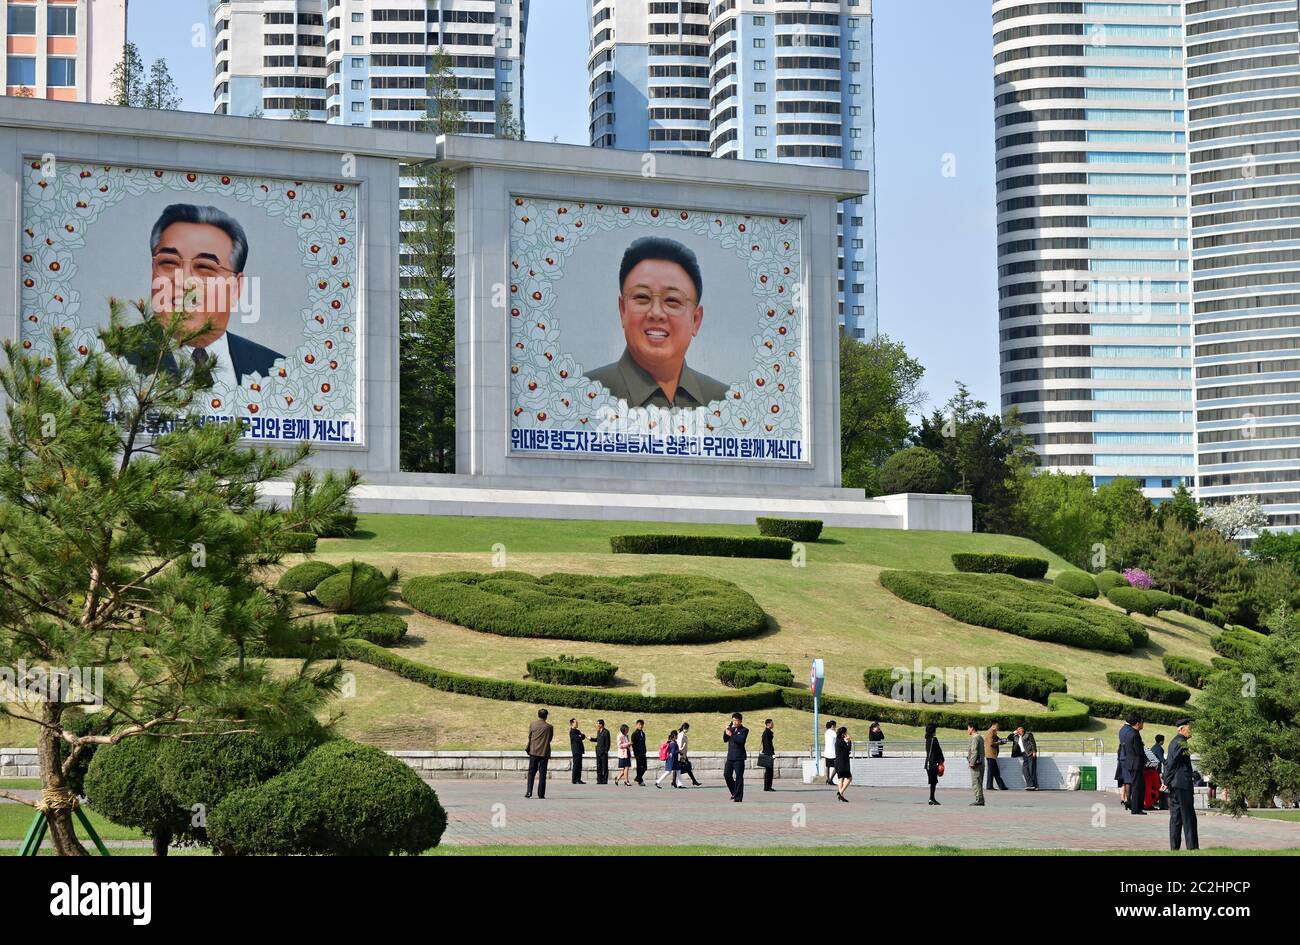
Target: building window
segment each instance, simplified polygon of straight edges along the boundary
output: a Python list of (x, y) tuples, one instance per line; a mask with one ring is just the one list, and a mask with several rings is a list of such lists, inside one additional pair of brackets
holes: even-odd
[(507, 59), (500, 59), (497, 63), (499, 69), (503, 71), (512, 71), (513, 60)]
[(759, 148), (754, 150), (754, 158), (760, 160), (766, 160), (767, 158), (768, 152), (766, 148)]
[(364, 12), (353, 12), (351, 15), (351, 21), (355, 23), (360, 23), (364, 22), (365, 18)]
[(767, 136), (767, 126), (756, 126), (754, 129), (755, 136)]
[(351, 82), (351, 88), (354, 90), (364, 90), (364, 80), (360, 79), (352, 79)]
[(767, 86), (766, 82), (754, 82), (754, 93), (766, 93), (767, 90)]
[(59, 7), (51, 6), (48, 10), (48, 36), (76, 36), (77, 30), (76, 7), (64, 6)]
[(850, 137), (855, 138), (860, 138), (862, 135), (862, 129), (857, 127), (850, 128)]
[(857, 50), (861, 48), (861, 44), (859, 40), (851, 39), (848, 43), (848, 48), (851, 50)]
[(756, 104), (754, 107), (754, 114), (759, 115), (765, 115), (767, 112), (765, 104)]
[(54, 87), (76, 87), (76, 58), (50, 57), (47, 61), (47, 86)]
[(8, 34), (13, 35), (36, 35), (36, 9), (35, 5), (29, 6), (9, 5), (8, 10)]
[(7, 66), (7, 85), (12, 86), (34, 86), (36, 79), (36, 61), (34, 57), (9, 56)]
[(857, 227), (861, 227), (863, 224), (863, 217), (857, 216), (852, 216), (851, 219), (851, 226)]
[(852, 267), (853, 271), (857, 272), (861, 272), (865, 270), (865, 265), (863, 260), (854, 260), (852, 263)]
[(852, 240), (852, 248), (856, 249), (860, 249), (864, 248), (864, 240), (859, 238)]
[(364, 112), (365, 108), (365, 102), (352, 102), (351, 105), (351, 112)]
[(860, 150), (850, 150), (850, 160), (857, 161), (862, 160), (863, 152)]
[(859, 19), (856, 17), (848, 17), (847, 20), (847, 28), (851, 29), (855, 29), (859, 27)]
[(365, 61), (363, 57), (351, 57), (352, 69), (363, 69), (365, 66)]
[(754, 27), (761, 27), (765, 26), (765, 16), (754, 16), (752, 21)]
[(753, 67), (755, 71), (766, 71), (766, 60), (754, 60)]
[(852, 315), (856, 318), (860, 318), (865, 316), (865, 310), (864, 306), (852, 306)]
[(364, 45), (364, 36), (359, 35), (355, 35), (350, 38), (352, 46), (360, 46)]
[(755, 37), (753, 40), (753, 48), (765, 48), (765, 38), (761, 37)]
[(862, 88), (861, 84), (851, 83), (849, 86), (849, 92), (854, 95), (861, 94)]
[(857, 72), (861, 71), (861, 63), (857, 61), (851, 61), (849, 64), (849, 72)]

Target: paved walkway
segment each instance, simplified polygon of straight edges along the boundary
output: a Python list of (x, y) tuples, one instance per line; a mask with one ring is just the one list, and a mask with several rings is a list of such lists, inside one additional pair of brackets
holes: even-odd
[[(1136, 818), (1120, 807), (1117, 795), (1095, 792), (991, 792), (984, 808), (970, 807), (966, 792), (940, 791), (938, 807), (927, 806), (925, 789), (850, 787), (848, 804), (837, 802), (832, 788), (799, 784), (764, 793), (760, 781), (747, 778), (744, 804), (732, 804), (723, 785), (706, 781), (701, 787), (674, 790), (635, 786), (550, 783), (546, 800), (523, 798), (524, 784), (500, 781), (442, 780), (431, 782), (450, 818), (442, 843), (454, 845), (588, 845), (696, 844), (729, 846), (942, 845), (966, 848), (1019, 848), (1099, 850), (1163, 850), (1168, 848), (1168, 813), (1156, 811)], [(1200, 846), (1251, 849), (1300, 848), (1300, 823), (1226, 816), (1199, 811)]]

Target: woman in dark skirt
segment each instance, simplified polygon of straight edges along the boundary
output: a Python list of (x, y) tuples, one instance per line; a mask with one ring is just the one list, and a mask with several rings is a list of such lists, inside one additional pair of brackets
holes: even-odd
[(939, 776), (939, 770), (945, 759), (942, 749), (935, 734), (937, 727), (935, 723), (927, 723), (925, 730), (925, 742), (926, 754), (924, 766), (928, 778), (929, 788), (929, 805), (936, 806), (940, 804), (935, 797), (935, 792)]
[(835, 772), (838, 782), (837, 795), (840, 801), (849, 802), (844, 793), (852, 780), (850, 759), (852, 742), (848, 737), (847, 727), (841, 726), (838, 730), (835, 745)]

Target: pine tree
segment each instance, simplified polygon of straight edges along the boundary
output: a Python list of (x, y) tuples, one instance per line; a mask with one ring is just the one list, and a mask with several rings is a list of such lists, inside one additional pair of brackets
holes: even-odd
[(153, 61), (150, 69), (149, 78), (145, 88), (142, 107), (157, 110), (179, 110), (181, 102), (177, 88), (164, 58)]
[(111, 73), (111, 83), (112, 93), (109, 104), (127, 107), (144, 107), (146, 81), (143, 61), (135, 44), (128, 41), (124, 46), (122, 58)]
[[(59, 855), (85, 855), (72, 827), (75, 798), (68, 779), (89, 747), (140, 737), (219, 737), (218, 731), (296, 732), (338, 685), (341, 666), (304, 666), (298, 675), (273, 675), (264, 663), (240, 658), (250, 644), (279, 645), (297, 634), (288, 599), (262, 582), (266, 567), (277, 562), (286, 529), (283, 514), (257, 506), (259, 484), (287, 473), (307, 455), (306, 446), (289, 452), (245, 448), (231, 424), (187, 422), (193, 406), (209, 397), (213, 368), (173, 357), (186, 336), (179, 317), (165, 325), (144, 310), (129, 317), (126, 304), (111, 300), (109, 324), (98, 334), (104, 350), (78, 354), (65, 331), (55, 334), (52, 356), (39, 359), (6, 340), (0, 377), (8, 422), (0, 426), (0, 666), (28, 666), (29, 684), (48, 674), (43, 699), (0, 702), (0, 713), (35, 725), (43, 799), (53, 845)], [(79, 677), (101, 698), (100, 725), (86, 734), (74, 727), (74, 706), (92, 694), (67, 685)]]

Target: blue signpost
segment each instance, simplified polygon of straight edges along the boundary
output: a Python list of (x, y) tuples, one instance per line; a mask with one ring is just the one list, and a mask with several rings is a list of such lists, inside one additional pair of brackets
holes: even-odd
[(825, 675), (824, 668), (824, 663), (822, 659), (814, 659), (811, 664), (810, 683), (810, 688), (813, 698), (814, 716), (812, 746), (812, 761), (814, 765), (814, 776), (819, 757), (819, 698), (823, 688)]

